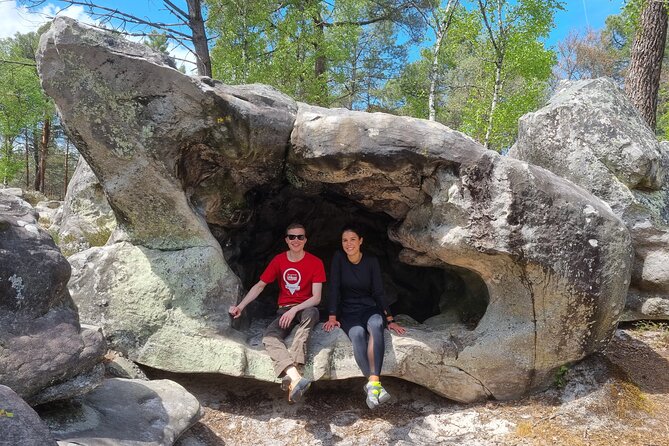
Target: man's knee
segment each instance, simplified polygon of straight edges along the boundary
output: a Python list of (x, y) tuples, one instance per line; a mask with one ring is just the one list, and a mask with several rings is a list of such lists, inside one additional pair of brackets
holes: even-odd
[(268, 346), (269, 345), (271, 346), (279, 344), (283, 344), (282, 340), (277, 336), (273, 334), (265, 334), (262, 339), (262, 342), (264, 346)]
[(310, 307), (302, 310), (301, 318), (302, 324), (309, 326), (313, 326), (319, 321), (320, 315), (318, 309), (315, 307)]

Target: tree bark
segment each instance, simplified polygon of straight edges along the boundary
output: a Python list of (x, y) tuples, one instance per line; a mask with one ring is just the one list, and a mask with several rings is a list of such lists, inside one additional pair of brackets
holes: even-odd
[(493, 125), (493, 117), (498, 101), (501, 88), (502, 60), (501, 60), (496, 63), (496, 75), (493, 94), (489, 111), (488, 122), (484, 142), (484, 146), (486, 149), (490, 149), (490, 139), (492, 131)]
[(429, 76), (430, 80), (430, 88), (428, 102), (429, 115), (428, 119), (431, 121), (436, 121), (436, 107), (435, 103), (436, 89), (438, 74), (438, 70), (439, 66), (438, 59), (441, 48), (442, 42), (448, 31), (455, 7), (458, 5), (459, 0), (448, 0), (445, 13), (445, 18), (443, 21), (436, 24), (436, 39), (433, 51), (433, 58)]
[(187, 0), (189, 18), (188, 16), (189, 26), (192, 33), (192, 41), (197, 59), (197, 70), (199, 75), (211, 77), (212, 73), (211, 60), (209, 52), (208, 45), (202, 12), (201, 0)]
[(639, 28), (636, 34), (632, 48), (630, 65), (625, 81), (625, 92), (651, 129), (655, 131), (659, 84), (667, 32), (667, 10), (663, 0), (647, 0), (641, 14)]
[(39, 179), (39, 188), (36, 189), (43, 194), (45, 191), (45, 176), (46, 164), (48, 153), (48, 145), (50, 138), (50, 126), (51, 128), (50, 118), (46, 118), (44, 122), (41, 145), (40, 148), (40, 156), (38, 173)]
[(27, 127), (24, 131), (25, 143), (25, 152), (26, 174), (26, 189), (27, 191), (30, 187), (30, 183), (29, 176), (30, 172), (29, 165), (29, 148), (28, 135), (28, 131)]
[(323, 53), (323, 49), (322, 44), (325, 40), (325, 25), (320, 13), (317, 13), (313, 18), (317, 38), (313, 45), (316, 56), (314, 64), (314, 73), (316, 81), (319, 85), (319, 92), (318, 105), (327, 106), (326, 101), (328, 97), (327, 80), (327, 61), (326, 57)]
[(34, 190), (39, 190), (40, 182), (39, 172), (40, 156), (40, 151), (37, 132), (37, 127), (35, 126), (32, 131), (33, 133), (33, 153), (35, 168), (34, 181), (33, 185)]

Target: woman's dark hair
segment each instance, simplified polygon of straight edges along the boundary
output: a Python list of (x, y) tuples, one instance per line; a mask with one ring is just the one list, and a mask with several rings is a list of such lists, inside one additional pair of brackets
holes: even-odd
[(359, 224), (353, 223), (346, 223), (341, 229), (340, 234), (342, 234), (347, 231), (355, 233), (359, 238), (363, 238), (363, 233), (361, 228)]

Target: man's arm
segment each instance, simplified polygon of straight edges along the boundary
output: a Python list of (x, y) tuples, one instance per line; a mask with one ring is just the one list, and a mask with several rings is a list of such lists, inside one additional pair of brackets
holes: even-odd
[[(259, 295), (264, 289), (267, 284), (260, 279), (249, 291), (240, 303), (229, 308), (229, 312), (235, 319), (240, 317), (243, 310), (249, 303), (256, 299)], [(319, 299), (320, 302), (320, 296)]]
[(285, 328), (289, 327), (293, 319), (298, 312), (304, 309), (317, 306), (321, 302), (322, 287), (323, 283), (312, 283), (312, 297), (299, 304), (292, 307), (285, 313), (281, 317), (279, 321), (280, 328)]

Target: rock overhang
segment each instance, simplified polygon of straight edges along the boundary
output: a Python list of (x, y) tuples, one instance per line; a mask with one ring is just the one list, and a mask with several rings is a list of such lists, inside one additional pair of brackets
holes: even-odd
[[(405, 248), (399, 258), (419, 266), (455, 267), (475, 272), (485, 284), (491, 303), (474, 331), (441, 324), (437, 330), (418, 325), (405, 337), (391, 336), (386, 373), (417, 382), (455, 400), (470, 401), (487, 397), (510, 398), (550, 383), (553, 370), (604, 347), (613, 331), (628, 283), (631, 258), (629, 232), (602, 202), (584, 190), (539, 168), (488, 152), (470, 138), (436, 123), (406, 117), (328, 109), (300, 104), (266, 86), (227, 86), (205, 78), (190, 78), (144, 54), (149, 50), (134, 44), (120, 54), (105, 33), (89, 29), (69, 19), (57, 19), (41, 41), (38, 61), (43, 85), (58, 105), (65, 123), (102, 184), (124, 232), (123, 241), (79, 256), (78, 277), (70, 284), (92, 321), (107, 320), (108, 335), (114, 332), (114, 321), (129, 316), (123, 326), (144, 326), (147, 322), (123, 312), (122, 294), (139, 292), (149, 305), (170, 315), (126, 346), (133, 357), (149, 365), (174, 370), (208, 371), (271, 379), (265, 355), (239, 342), (221, 313), (241, 295), (240, 279), (231, 271), (207, 223), (224, 228), (248, 208), (247, 194), (277, 181), (311, 193), (341, 196), (372, 212), (383, 212), (395, 220), (388, 235)], [(321, 334), (315, 337), (311, 364), (313, 377), (353, 377), (345, 343)], [(134, 277), (131, 265), (124, 268), (125, 281), (119, 281), (111, 259), (140, 254), (150, 259), (145, 271), (166, 286), (165, 296), (150, 296)], [(180, 255), (205, 257), (208, 273), (189, 290), (175, 284), (172, 275), (197, 275), (202, 262), (184, 262)], [(107, 309), (86, 302), (94, 288), (92, 282), (103, 285)], [(124, 119), (112, 121), (104, 113), (109, 107), (95, 101), (111, 101)], [(145, 98), (158, 98), (165, 103), (158, 108)], [(169, 340), (176, 332), (179, 355)], [(83, 102), (92, 101), (83, 111), (74, 109)], [(86, 259), (103, 269), (86, 268)], [(183, 103), (189, 113), (175, 113)], [(109, 306), (119, 313), (109, 320)], [(105, 95), (88, 94), (105, 87)], [(114, 64), (95, 63), (113, 57)], [(105, 78), (118, 82), (112, 90)], [(214, 334), (204, 340), (202, 332)]]

